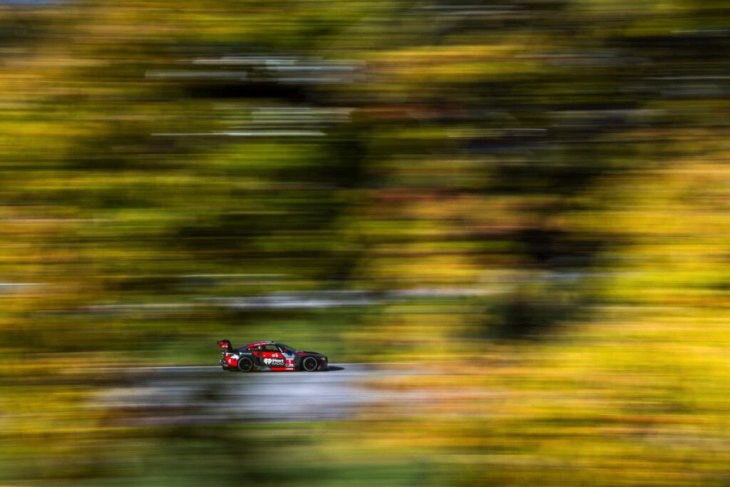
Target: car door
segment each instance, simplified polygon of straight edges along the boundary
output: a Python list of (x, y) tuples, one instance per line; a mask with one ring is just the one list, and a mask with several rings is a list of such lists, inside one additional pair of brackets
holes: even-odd
[(269, 367), (273, 369), (280, 368), (284, 368), (286, 363), (284, 355), (282, 354), (277, 346), (273, 344), (269, 344), (264, 346), (263, 345), (263, 349), (260, 353), (260, 361), (265, 367)]

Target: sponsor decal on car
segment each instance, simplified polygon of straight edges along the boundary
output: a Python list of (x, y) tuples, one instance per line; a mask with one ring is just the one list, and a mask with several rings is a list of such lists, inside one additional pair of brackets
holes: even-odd
[(265, 365), (279, 366), (283, 366), (286, 364), (285, 363), (284, 359), (266, 358), (263, 361)]

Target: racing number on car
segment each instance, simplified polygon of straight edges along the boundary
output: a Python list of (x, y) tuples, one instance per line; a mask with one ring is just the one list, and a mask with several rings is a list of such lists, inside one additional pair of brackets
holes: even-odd
[(285, 367), (290, 368), (294, 368), (295, 355), (292, 353), (286, 353), (286, 351), (282, 351), (281, 355), (282, 355), (285, 361)]

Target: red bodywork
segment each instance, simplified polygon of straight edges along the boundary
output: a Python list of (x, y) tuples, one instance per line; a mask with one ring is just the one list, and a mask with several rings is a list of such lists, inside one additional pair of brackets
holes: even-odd
[[(250, 343), (234, 350), (229, 340), (222, 340), (217, 342), (218, 346), (222, 349), (223, 358), (221, 362), (224, 369), (238, 369), (239, 363), (241, 359), (238, 355), (255, 357), (254, 362), (253, 370), (288, 371), (296, 371), (297, 357), (301, 357), (309, 355), (316, 354), (315, 352), (298, 352), (290, 347), (270, 341), (262, 341)], [(325, 370), (327, 366), (327, 357), (321, 359), (325, 361), (316, 370)], [(320, 353), (318, 357), (323, 357)]]

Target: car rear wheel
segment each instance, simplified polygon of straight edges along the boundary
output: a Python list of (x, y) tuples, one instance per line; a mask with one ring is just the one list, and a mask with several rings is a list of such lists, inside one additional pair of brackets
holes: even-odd
[(251, 358), (247, 357), (243, 357), (239, 359), (238, 364), (238, 369), (243, 372), (250, 372), (253, 368), (254, 364)]
[(316, 371), (318, 367), (318, 362), (316, 358), (314, 357), (306, 357), (302, 362), (302, 366), (303, 370), (310, 372)]

